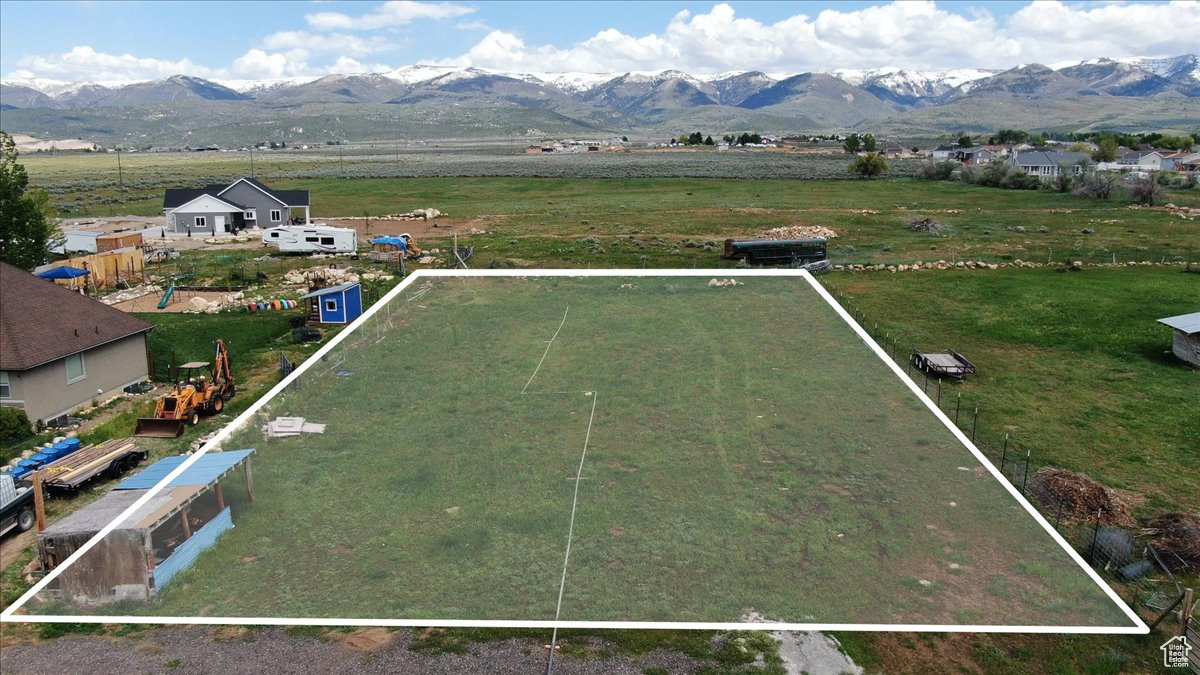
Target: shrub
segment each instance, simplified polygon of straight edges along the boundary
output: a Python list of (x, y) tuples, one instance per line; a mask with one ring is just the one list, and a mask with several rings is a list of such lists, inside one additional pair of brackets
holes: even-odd
[(9, 407), (0, 407), (0, 442), (14, 442), (22, 440), (32, 435), (31, 425), (25, 412), (21, 409)]
[(917, 170), (917, 176), (923, 179), (941, 181), (950, 179), (954, 172), (959, 166), (957, 162), (951, 161), (943, 161), (937, 162), (930, 161), (921, 163)]

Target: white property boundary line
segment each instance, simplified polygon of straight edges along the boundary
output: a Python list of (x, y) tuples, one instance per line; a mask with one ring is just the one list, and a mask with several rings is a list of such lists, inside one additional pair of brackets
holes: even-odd
[(525, 394), (529, 386), (537, 375), (557, 337), (565, 323), (569, 312), (569, 304), (565, 309), (563, 317), (557, 329), (549, 341), (543, 354), (533, 373), (521, 391), (521, 394)]
[[(953, 422), (921, 390), (832, 296), (806, 270), (714, 269), (702, 270), (561, 269), (557, 270), (419, 270), (410, 275), (203, 446), (18, 599), (0, 614), (0, 620), (45, 623), (111, 623), (185, 625), (307, 625), (332, 626), (433, 627), (672, 629), (719, 630), (794, 630), (813, 631), (1047, 633), (1115, 634), (1148, 634), (1149, 628), (1099, 576), (1033, 506), (1016, 490)], [(346, 619), (255, 617), (172, 617), (16, 614), (29, 600), (148, 501), (166, 485), (252, 418), (260, 409), (412, 283), (428, 277), (799, 277), (805, 280), (952, 433), (1128, 617), (1134, 625), (1121, 627), (1083, 626), (1029, 626), (925, 624), (852, 624), (806, 623), (540, 621), (417, 619)]]

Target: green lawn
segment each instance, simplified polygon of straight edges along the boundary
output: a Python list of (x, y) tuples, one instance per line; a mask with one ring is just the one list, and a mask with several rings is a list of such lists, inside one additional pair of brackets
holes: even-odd
[(783, 622), (1035, 625), (1127, 625), (1127, 620), (1032, 519), (800, 278), (748, 278), (737, 288), (711, 288), (704, 277), (450, 281), (412, 303), (400, 298), (309, 372), (301, 385), (268, 404), (266, 416), (297, 415), (330, 425), (325, 434), (264, 441), (255, 423), (238, 432), (224, 447), (256, 447), (256, 503), (238, 510), (236, 528), (168, 588), (161, 603), (120, 610), (174, 615), (550, 620), (554, 614), (578, 466), (586, 444), (562, 620), (736, 622), (753, 612)]

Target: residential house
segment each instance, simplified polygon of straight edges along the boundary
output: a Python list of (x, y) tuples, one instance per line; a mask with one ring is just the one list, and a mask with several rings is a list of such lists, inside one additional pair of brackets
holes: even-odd
[(1079, 152), (1058, 152), (1039, 150), (1015, 153), (1009, 161), (1013, 166), (1017, 166), (1028, 174), (1037, 176), (1047, 180), (1058, 176), (1063, 167), (1068, 168), (1076, 176), (1084, 173), (1086, 160), (1090, 160), (1090, 154)]
[(0, 405), (23, 408), (31, 421), (48, 421), (84, 406), (95, 400), (113, 396), (128, 386), (148, 379), (146, 334), (154, 328), (152, 324), (4, 263), (0, 263)]
[(961, 148), (954, 153), (953, 159), (965, 164), (980, 165), (989, 163), (995, 155), (993, 151), (985, 147), (979, 146), (968, 148)]
[(907, 155), (907, 149), (898, 143), (892, 142), (882, 142), (879, 147), (879, 154), (889, 159), (897, 159)]
[(1117, 162), (1123, 169), (1142, 171), (1158, 171), (1163, 170), (1163, 161), (1165, 153), (1161, 151), (1149, 151), (1133, 150), (1123, 154), (1118, 157)]
[(1183, 157), (1179, 157), (1174, 160), (1175, 168), (1178, 171), (1188, 173), (1196, 173), (1200, 172), (1200, 152), (1183, 155)]
[(957, 145), (942, 145), (936, 147), (931, 151), (931, 155), (934, 160), (943, 161), (954, 159), (954, 154), (962, 149)]
[(226, 186), (214, 185), (198, 189), (167, 189), (164, 197), (163, 208), (166, 229), (170, 232), (200, 236), (229, 233), (256, 226), (263, 228), (273, 227), (301, 220), (306, 224), (310, 223), (310, 199), (308, 190), (274, 190), (253, 178), (243, 177)]

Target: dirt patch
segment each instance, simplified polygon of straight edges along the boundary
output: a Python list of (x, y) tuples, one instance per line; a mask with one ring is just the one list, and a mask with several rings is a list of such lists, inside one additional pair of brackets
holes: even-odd
[(1174, 570), (1200, 572), (1200, 514), (1193, 514), (1177, 512), (1168, 512), (1151, 518), (1141, 532), (1151, 540), (1163, 563)]
[(333, 554), (345, 554), (353, 552), (354, 548), (350, 546), (343, 544), (339, 544), (332, 547), (329, 551)]
[(112, 305), (115, 308), (125, 312), (178, 313), (189, 311), (199, 311), (189, 302), (194, 298), (203, 298), (206, 307), (208, 302), (223, 302), (230, 292), (200, 291), (178, 291), (172, 295), (170, 303), (163, 309), (157, 308), (161, 298), (161, 294), (153, 293)]
[(396, 236), (407, 233), (413, 236), (419, 246), (422, 238), (448, 237), (454, 232), (461, 234), (476, 230), (489, 230), (493, 224), (481, 218), (469, 219), (454, 219), (441, 217), (430, 221), (382, 220), (371, 219), (369, 227), (362, 218), (326, 219), (322, 221), (333, 226), (350, 228), (356, 230), (362, 240), (377, 236)]
[(339, 640), (344, 644), (352, 648), (365, 651), (376, 650), (389, 644), (395, 639), (395, 634), (384, 627), (372, 627), (358, 630), (345, 635)]
[(1056, 516), (1060, 514), (1063, 522), (1092, 522), (1099, 511), (1101, 524), (1127, 526), (1135, 524), (1128, 501), (1116, 491), (1101, 484), (1085, 474), (1049, 467), (1038, 471), (1029, 481), (1028, 492), (1048, 513)]
[(948, 230), (948, 226), (941, 223), (930, 218), (918, 218), (910, 221), (908, 225), (909, 231), (933, 234), (941, 233)]
[(615, 537), (619, 537), (625, 535), (626, 531), (625, 529), (619, 526), (613, 526), (608, 530), (609, 534)]
[(849, 496), (853, 493), (845, 487), (830, 483), (822, 483), (821, 488), (827, 491), (843, 496)]

